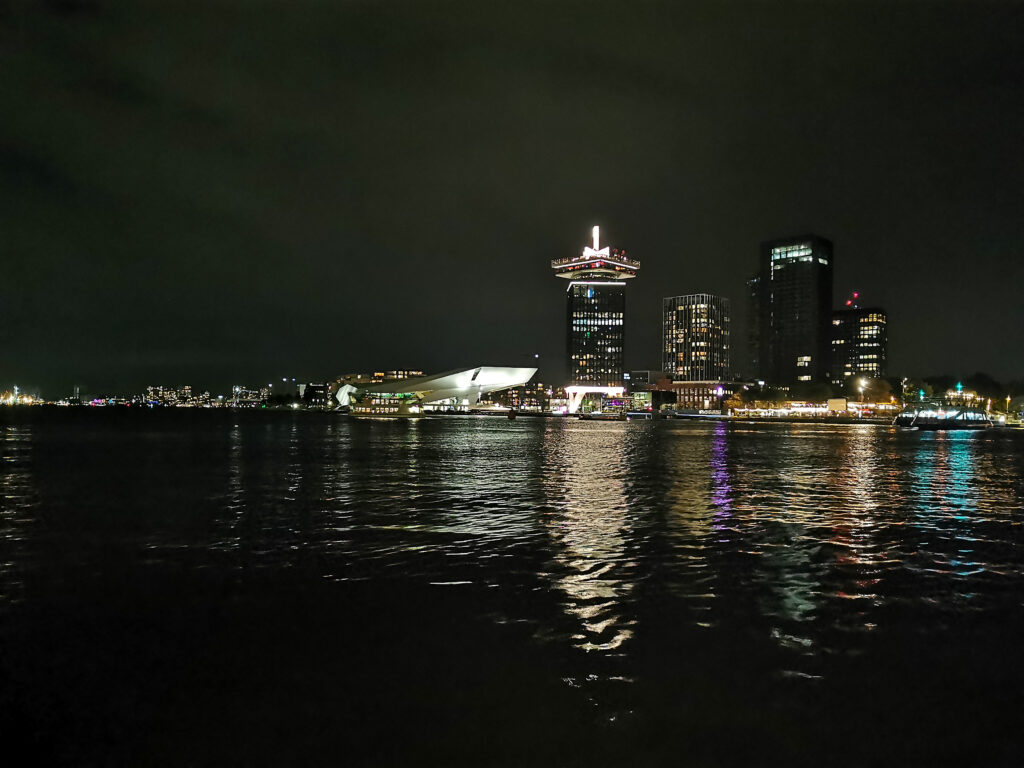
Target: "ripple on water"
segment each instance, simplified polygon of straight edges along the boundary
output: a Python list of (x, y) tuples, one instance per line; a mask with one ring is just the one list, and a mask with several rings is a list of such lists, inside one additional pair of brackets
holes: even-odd
[[(501, 648), (468, 653), (459, 661), (483, 674), (501, 659), (528, 653), (538, 676), (585, 697), (604, 727), (641, 728), (636, 724), (743, 710), (743, 689), (779, 711), (808, 717), (802, 692), (811, 686), (840, 709), (839, 682), (848, 688), (874, 668), (920, 693), (920, 657), (966, 664), (955, 649), (920, 644), (920, 638), (943, 636), (954, 644), (966, 637), (998, 658), (1009, 628), (1020, 626), (1024, 568), (1021, 534), (1024, 434), (926, 435), (872, 427), (660, 422), (594, 423), (564, 420), (425, 419), (415, 423), (357, 422), (329, 414), (241, 414), (227, 419), (157, 420), (142, 431), (76, 424), (4, 427), (0, 437), (0, 610), (9, 611), (31, 583), (37, 596), (72, 580), (98, 603), (110, 599), (109, 584), (150, 574), (231, 573), (230, 584), (294, 583), (300, 595), (331, 595), (309, 606), (310, 617), (361, 607), (360, 624), (346, 631), (373, 633), (376, 620), (396, 635), (458, 638), (490, 625)], [(387, 616), (348, 598), (360, 584), (388, 594)], [(980, 656), (966, 667), (981, 681), (991, 672)], [(871, 680), (879, 695), (903, 695), (879, 677)], [(1024, 689), (1024, 673), (1010, 663), (1004, 673)], [(978, 692), (966, 675), (958, 690)]]

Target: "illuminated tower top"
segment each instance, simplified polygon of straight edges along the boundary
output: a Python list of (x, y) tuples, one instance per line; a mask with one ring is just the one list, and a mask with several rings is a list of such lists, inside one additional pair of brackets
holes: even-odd
[(635, 277), (640, 266), (639, 261), (627, 258), (625, 250), (612, 249), (607, 246), (600, 248), (599, 226), (593, 226), (593, 247), (585, 247), (580, 255), (561, 259), (552, 260), (551, 265), (557, 277), (573, 280), (602, 281), (618, 281)]

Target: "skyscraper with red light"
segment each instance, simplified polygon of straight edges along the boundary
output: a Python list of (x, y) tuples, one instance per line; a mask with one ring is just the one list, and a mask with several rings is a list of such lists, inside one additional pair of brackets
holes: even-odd
[(861, 378), (883, 378), (887, 371), (887, 315), (884, 309), (877, 307), (859, 307), (859, 293), (855, 292), (845, 301), (845, 307), (832, 313), (831, 343), (832, 357), (830, 368), (830, 380), (835, 385), (843, 386), (849, 391), (852, 384)]

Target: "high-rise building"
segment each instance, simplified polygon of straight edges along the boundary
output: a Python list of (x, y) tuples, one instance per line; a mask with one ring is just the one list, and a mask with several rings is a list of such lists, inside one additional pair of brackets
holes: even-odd
[(858, 294), (853, 294), (853, 299), (847, 301), (846, 308), (834, 311), (832, 315), (832, 360), (830, 370), (832, 384), (846, 386), (860, 377), (879, 378), (886, 376), (887, 340), (887, 316), (884, 309), (877, 307), (862, 308), (854, 304)]
[(708, 294), (691, 294), (663, 299), (663, 369), (678, 381), (724, 381), (730, 378), (730, 303), (728, 299)]
[(749, 367), (745, 369), (748, 376), (759, 377), (763, 375), (761, 370), (760, 351), (761, 279), (759, 271), (748, 279), (746, 284), (747, 290), (746, 298), (747, 302), (747, 334), (746, 338), (747, 354), (747, 363)]
[(803, 382), (828, 382), (831, 359), (831, 334), (833, 275), (833, 247), (829, 240), (810, 234), (802, 236), (762, 242), (760, 265), (757, 283), (758, 337), (758, 360), (760, 368), (755, 374), (772, 384), (787, 385)]
[(556, 276), (570, 281), (566, 291), (567, 305), (567, 391), (570, 413), (577, 410), (585, 394), (622, 395), (624, 391), (625, 281), (635, 277), (640, 266), (639, 262), (628, 258), (625, 251), (600, 246), (598, 226), (593, 228), (593, 247), (585, 247), (580, 255), (551, 261)]

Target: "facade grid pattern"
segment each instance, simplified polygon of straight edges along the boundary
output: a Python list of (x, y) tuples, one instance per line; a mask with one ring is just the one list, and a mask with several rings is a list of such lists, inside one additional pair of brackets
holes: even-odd
[(611, 387), (624, 385), (625, 285), (620, 282), (595, 282), (572, 282), (567, 290), (567, 341), (569, 369), (567, 379), (571, 385), (588, 385)]
[(728, 299), (709, 294), (691, 294), (665, 298), (663, 302), (663, 369), (678, 381), (724, 381), (730, 379), (730, 303)]

